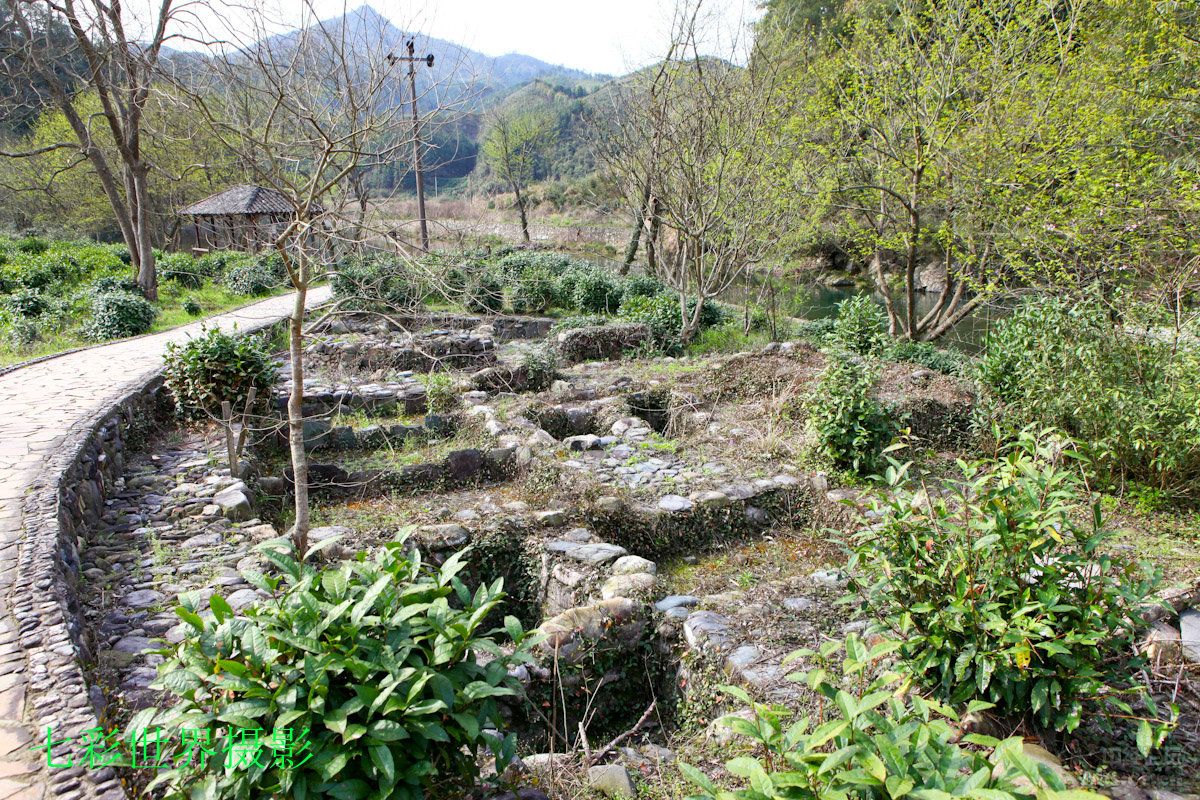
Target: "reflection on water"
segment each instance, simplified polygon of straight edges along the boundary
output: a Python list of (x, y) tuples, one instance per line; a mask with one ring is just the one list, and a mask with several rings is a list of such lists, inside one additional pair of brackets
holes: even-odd
[[(884, 299), (879, 293), (859, 286), (833, 287), (812, 283), (775, 283), (775, 303), (779, 314), (809, 320), (815, 320), (836, 317), (839, 302), (863, 294), (869, 294), (882, 308)], [(937, 344), (976, 354), (982, 347), (990, 327), (1009, 312), (1010, 306), (1005, 302), (986, 303), (969, 315)], [(731, 288), (725, 297), (733, 303), (760, 302), (764, 305), (770, 305), (769, 295), (759, 302), (761, 285), (743, 283)], [(915, 298), (918, 317), (922, 316), (935, 306), (940, 296), (936, 293), (918, 293)]]

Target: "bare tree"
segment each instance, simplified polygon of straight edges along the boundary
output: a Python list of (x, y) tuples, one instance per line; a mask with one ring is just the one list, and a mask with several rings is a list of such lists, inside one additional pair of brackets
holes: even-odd
[[(292, 207), (290, 219), (273, 230), (273, 241), (295, 293), (289, 324), (290, 392), (287, 405), (288, 435), (294, 483), (295, 522), (291, 535), (300, 553), (306, 552), (309, 527), (308, 462), (303, 433), (305, 308), (310, 287), (333, 269), (338, 255), (360, 246), (369, 235), (362, 174), (412, 149), (411, 126), (396, 98), (402, 69), (389, 61), (384, 33), (359, 20), (350, 25), (347, 15), (282, 36), (271, 36), (278, 27), (261, 8), (237, 25), (221, 57), (213, 59), (206, 74), (181, 77), (180, 84), (203, 123), (235, 153), (256, 182), (280, 193)], [(302, 14), (315, 19), (313, 0), (304, 0)]]
[(597, 136), (609, 143), (601, 161), (625, 192), (649, 234), (648, 259), (655, 274), (679, 293), (683, 343), (689, 342), (698, 330), (704, 301), (718, 296), (772, 251), (787, 220), (767, 202), (783, 185), (777, 168), (787, 157), (781, 138), (775, 135), (782, 87), (780, 69), (771, 59), (752, 58), (746, 68), (701, 53), (706, 39), (699, 4), (679, 9), (668, 56), (658, 69), (636, 74), (614, 100), (614, 107)]
[[(8, 157), (32, 157), (55, 149), (76, 150), (94, 169), (129, 251), (139, 287), (148, 299), (157, 299), (157, 281), (153, 251), (149, 177), (153, 166), (143, 149), (145, 115), (166, 43), (178, 35), (175, 22), (190, 15), (195, 3), (184, 0), (159, 0), (145, 24), (122, 3), (99, 0), (5, 0), (4, 37), (10, 49), (3, 61), (7, 79), (33, 80), (65, 116), (74, 137), (30, 150), (0, 153)], [(75, 102), (80, 91), (94, 93), (101, 108), (96, 118), (84, 115)]]

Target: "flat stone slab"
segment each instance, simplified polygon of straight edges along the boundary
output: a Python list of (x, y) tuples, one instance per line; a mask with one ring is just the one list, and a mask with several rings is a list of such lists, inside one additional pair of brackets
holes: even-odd
[(548, 544), (547, 550), (561, 554), (570, 559), (594, 566), (598, 566), (609, 563), (628, 554), (625, 548), (607, 543), (594, 543), (584, 544), (577, 542), (559, 540)]
[(669, 611), (676, 608), (687, 608), (699, 604), (699, 598), (691, 595), (670, 595), (661, 599), (654, 604), (654, 609), (660, 613)]
[(1180, 638), (1184, 657), (1193, 662), (1200, 663), (1200, 610), (1193, 608), (1187, 608), (1180, 615)]
[(678, 495), (665, 495), (658, 500), (657, 507), (662, 510), (675, 513), (690, 511), (693, 507), (693, 502), (682, 496)]

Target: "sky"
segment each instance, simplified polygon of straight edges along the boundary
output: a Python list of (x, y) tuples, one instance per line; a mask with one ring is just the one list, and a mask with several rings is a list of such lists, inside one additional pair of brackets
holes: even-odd
[[(415, 31), (460, 44), (490, 56), (521, 53), (555, 64), (597, 73), (618, 75), (659, 60), (665, 49), (677, 0), (310, 0), (319, 18), (333, 18), (367, 3), (402, 30)], [(759, 15), (754, 0), (701, 0), (710, 54), (736, 58), (737, 43), (746, 41), (745, 27)], [(303, 18), (298, 1), (272, 0), (273, 16), (293, 26), (314, 21)], [(237, 17), (236, 2), (226, 6), (228, 17)]]

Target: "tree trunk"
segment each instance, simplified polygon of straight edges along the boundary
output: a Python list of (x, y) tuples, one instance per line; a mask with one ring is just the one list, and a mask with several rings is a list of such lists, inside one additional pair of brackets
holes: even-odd
[(640, 205), (638, 211), (638, 217), (628, 245), (625, 254), (622, 266), (619, 271), (620, 276), (624, 276), (628, 274), (637, 254), (643, 229), (646, 225), (646, 218), (649, 211), (650, 199), (650, 183), (648, 180), (643, 189)]
[(157, 275), (153, 249), (150, 213), (150, 197), (146, 168), (140, 164), (136, 169), (133, 181), (134, 195), (131, 199), (131, 208), (134, 209), (137, 259), (138, 270), (137, 281), (139, 287), (146, 299), (152, 302), (158, 299)]
[(308, 482), (308, 462), (303, 433), (304, 368), (303, 363), (303, 331), (307, 286), (307, 274), (306, 259), (301, 256), (300, 280), (296, 286), (295, 299), (289, 327), (289, 348), (292, 386), (287, 403), (290, 454), (294, 478), (294, 499), (295, 521), (291, 534), (298, 556), (302, 558), (307, 550), (310, 524)]
[(520, 186), (514, 183), (513, 186), (519, 216), (523, 239), (525, 243), (529, 243), (531, 240), (529, 232), (527, 214), (526, 215), (525, 201), (520, 191)]

